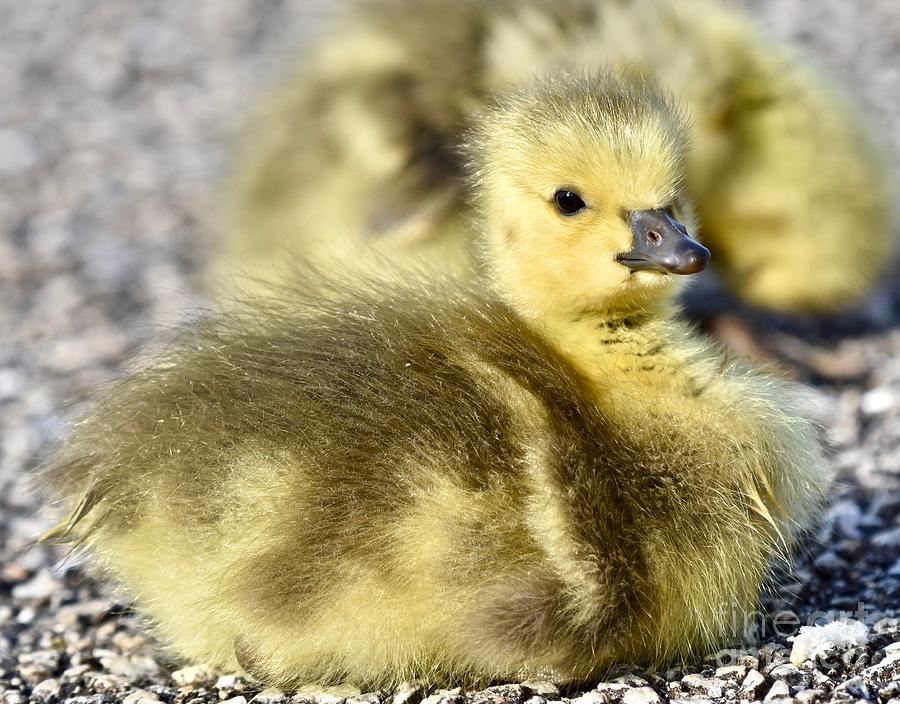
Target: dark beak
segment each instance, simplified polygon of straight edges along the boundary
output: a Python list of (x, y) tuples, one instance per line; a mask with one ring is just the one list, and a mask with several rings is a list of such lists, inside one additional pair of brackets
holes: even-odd
[(631, 250), (615, 258), (633, 271), (653, 271), (685, 275), (697, 273), (705, 269), (710, 259), (710, 252), (702, 245), (690, 237), (685, 227), (674, 219), (664, 210), (658, 209), (631, 212), (627, 217), (633, 234), (633, 246)]

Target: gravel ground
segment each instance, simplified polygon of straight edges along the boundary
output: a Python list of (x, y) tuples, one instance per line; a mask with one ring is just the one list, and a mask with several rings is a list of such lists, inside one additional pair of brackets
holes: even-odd
[[(201, 300), (196, 293), (210, 240), (205, 214), (247, 104), (278, 77), (303, 39), (315, 33), (327, 14), (317, 3), (239, 0), (150, 1), (0, 0), (0, 411), (0, 695), (6, 703), (43, 702), (266, 702), (286, 699), (241, 678), (195, 666), (183, 669), (160, 654), (126, 607), (47, 547), (25, 548), (46, 524), (22, 479), (96, 385), (112, 377), (147, 338)], [(900, 291), (897, 270), (867, 304), (837, 319), (816, 322), (767, 319), (802, 356), (827, 352), (862, 370), (851, 382), (816, 382), (842, 483), (825, 523), (765, 602), (762, 633), (751, 644), (663, 674), (624, 670), (591, 691), (563, 692), (541, 682), (497, 687), (481, 692), (423, 692), (413, 684), (396, 692), (302, 691), (292, 698), (322, 704), (416, 704), (424, 697), (450, 704), (537, 704), (562, 699), (588, 704), (793, 698), (806, 702), (859, 699), (900, 703)], [(893, 154), (900, 153), (900, 9), (896, 0), (818, 0), (743, 0), (774, 34), (798, 39), (861, 98)], [(866, 642), (818, 662), (789, 663), (791, 644), (774, 627), (773, 614), (790, 609), (804, 622), (816, 612), (851, 612), (872, 626)]]

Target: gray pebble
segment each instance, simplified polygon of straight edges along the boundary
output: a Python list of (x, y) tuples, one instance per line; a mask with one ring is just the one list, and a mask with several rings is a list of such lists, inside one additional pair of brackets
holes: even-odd
[(797, 667), (791, 664), (782, 664), (771, 669), (768, 673), (772, 678), (786, 682), (793, 692), (803, 688), (808, 687), (811, 681), (811, 677), (809, 673), (801, 670)]
[[(261, 691), (250, 700), (251, 704), (282, 704), (290, 698), (281, 690), (273, 688), (268, 688)], [(376, 704), (376, 702), (366, 703), (369, 704)]]
[[(460, 688), (448, 690), (440, 690), (422, 699), (422, 704), (461, 704), (465, 698), (462, 694)], [(364, 695), (367, 696), (374, 696), (372, 695)], [(372, 704), (378, 704), (376, 702)]]
[(146, 677), (151, 677), (155, 675), (159, 672), (160, 668), (157, 662), (150, 657), (138, 655), (130, 656), (114, 655), (101, 657), (100, 661), (104, 668), (113, 674), (121, 676), (129, 680), (137, 680)]
[(538, 680), (528, 680), (521, 683), (523, 687), (533, 694), (549, 699), (557, 699), (559, 696), (559, 690), (557, 686), (551, 682)]
[(900, 651), (895, 651), (890, 653), (879, 663), (863, 670), (862, 677), (865, 682), (868, 686), (877, 688), (879, 686), (894, 680), (900, 679)]
[(715, 671), (715, 678), (725, 681), (732, 682), (742, 682), (746, 676), (748, 671), (747, 667), (743, 665), (734, 665), (730, 666), (719, 667)]
[(219, 676), (213, 686), (216, 689), (228, 692), (236, 690), (241, 691), (245, 688), (245, 684), (239, 675), (231, 673)]
[(421, 684), (417, 682), (407, 682), (400, 685), (394, 694), (391, 704), (417, 704), (421, 701), (423, 694), (423, 688)]
[(162, 704), (161, 700), (154, 694), (146, 690), (137, 689), (131, 692), (123, 698), (123, 704)]
[(895, 548), (900, 547), (900, 526), (896, 527), (896, 528), (878, 533), (873, 537), (872, 542), (877, 546)]
[(884, 686), (878, 689), (878, 698), (883, 701), (900, 696), (900, 680), (895, 680), (888, 683)]
[(111, 606), (110, 602), (106, 599), (92, 599), (62, 606), (57, 612), (59, 621), (64, 625), (73, 627), (78, 625), (78, 622), (82, 619), (86, 620), (90, 623), (97, 623), (108, 613)]
[(755, 700), (762, 686), (765, 682), (765, 678), (762, 673), (755, 669), (750, 669), (742, 682), (739, 692), (739, 698), (746, 699)]
[(624, 694), (624, 690), (619, 690), (613, 696), (607, 691), (602, 691), (593, 690), (585, 693), (576, 698), (572, 699), (572, 704), (612, 704), (615, 702), (619, 702)]
[(31, 693), (32, 698), (42, 702), (50, 699), (59, 697), (59, 680), (50, 678), (42, 681), (35, 685)]
[(771, 687), (764, 699), (766, 701), (770, 701), (776, 699), (786, 698), (790, 697), (790, 689), (788, 684), (782, 680), (777, 680)]
[[(342, 704), (350, 697), (359, 695), (361, 691), (357, 688), (344, 686), (324, 687), (316, 685), (309, 685), (298, 689), (294, 696), (295, 701), (311, 702), (315, 704)], [(421, 688), (413, 684), (402, 685), (398, 693), (412, 691), (421, 693)], [(410, 704), (419, 704), (415, 696), (410, 700)], [(412, 686), (415, 690), (405, 689)]]
[(808, 689), (797, 693), (794, 697), (794, 700), (800, 704), (814, 704), (823, 700), (826, 695), (825, 691), (820, 689)]
[(522, 685), (502, 685), (490, 687), (479, 692), (471, 692), (466, 695), (466, 700), (467, 704), (522, 704), (529, 698), (530, 694)]
[(871, 694), (862, 677), (858, 676), (850, 679), (838, 685), (835, 689), (835, 694), (858, 699), (871, 699)]
[(12, 595), (14, 599), (25, 600), (43, 600), (60, 591), (61, 585), (59, 581), (53, 577), (49, 570), (43, 568), (29, 581), (15, 586), (12, 590)]
[(580, 704), (594, 704), (597, 702), (602, 702), (606, 704), (612, 704), (620, 702), (627, 691), (631, 689), (628, 685), (615, 682), (601, 682), (595, 688), (594, 692), (588, 692), (580, 698)]
[(205, 665), (200, 664), (182, 668), (171, 673), (171, 679), (180, 686), (195, 686), (212, 682), (216, 676), (212, 669)]
[(697, 674), (691, 674), (682, 678), (681, 683), (688, 691), (694, 694), (699, 694), (713, 699), (717, 699), (722, 697), (727, 685), (725, 681), (717, 678), (707, 678)]
[(888, 617), (877, 620), (872, 628), (872, 633), (876, 634), (895, 633), (900, 637), (900, 618), (892, 617)]
[(56, 673), (60, 666), (62, 654), (56, 650), (39, 650), (20, 654), (18, 658), (19, 672), (26, 681), (35, 684), (50, 677)]
[(129, 683), (128, 678), (120, 675), (105, 673), (88, 672), (84, 676), (84, 680), (91, 689), (98, 692), (111, 692), (126, 688)]
[(661, 704), (661, 699), (659, 695), (655, 690), (648, 686), (643, 686), (631, 689), (626, 692), (622, 699), (622, 704)]

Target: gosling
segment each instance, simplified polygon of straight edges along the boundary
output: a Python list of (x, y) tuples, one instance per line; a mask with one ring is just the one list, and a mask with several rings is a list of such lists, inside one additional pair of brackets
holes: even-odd
[(512, 93), (487, 111), (468, 141), (479, 208), (485, 280), (474, 285), (392, 269), (389, 278), (354, 281), (308, 271), (305, 284), (186, 327), (160, 355), (122, 380), (75, 429), (43, 477), (72, 511), (58, 531), (90, 551), (97, 566), (123, 587), (177, 655), (228, 669), (241, 667), (265, 684), (287, 688), (309, 682), (388, 687), (409, 679), (465, 686), (538, 677), (565, 684), (592, 680), (623, 660), (652, 666), (702, 653), (731, 638), (755, 605), (770, 564), (784, 556), (799, 532), (813, 520), (828, 483), (814, 428), (797, 415), (802, 400), (795, 386), (740, 368), (677, 321), (671, 301), (681, 278), (705, 267), (709, 252), (687, 234), (694, 221), (683, 187), (687, 129), (672, 102), (653, 85), (602, 75), (555, 76)]
[(604, 2), (597, 0), (386, 0), (357, 3), (276, 96), (265, 102), (248, 132), (225, 197), (228, 235), (212, 268), (241, 287), (285, 274), (285, 252), (334, 256), (353, 263), (368, 245), (397, 258), (429, 258), (454, 275), (467, 276), (472, 270), (471, 205), (464, 192), (459, 146), (480, 109), (496, 91), (521, 84), (535, 74), (604, 65), (655, 77), (684, 103), (692, 119), (694, 148), (686, 166), (687, 190), (695, 202), (719, 277), (736, 295), (752, 305), (788, 313), (819, 313), (838, 309), (866, 294), (889, 257), (893, 244), (892, 194), (885, 168), (855, 107), (833, 86), (816, 74), (794, 50), (769, 42), (747, 17), (711, 0)]

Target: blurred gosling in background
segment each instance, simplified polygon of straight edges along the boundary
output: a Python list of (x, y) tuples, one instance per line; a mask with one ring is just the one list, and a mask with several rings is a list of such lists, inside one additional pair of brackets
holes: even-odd
[(332, 255), (361, 266), (374, 260), (359, 255), (369, 244), (396, 257), (424, 256), (437, 262), (443, 270), (464, 275), (472, 270), (471, 203), (464, 194), (459, 146), (474, 118), (494, 93), (525, 82), (534, 74), (605, 65), (655, 78), (688, 107), (694, 147), (686, 165), (688, 190), (698, 209), (703, 234), (720, 278), (739, 297), (753, 305), (789, 313), (828, 312), (845, 306), (868, 291), (892, 250), (891, 198), (884, 167), (854, 107), (789, 48), (768, 41), (744, 15), (711, 0), (402, 0), (356, 1), (303, 63), (300, 71), (263, 105), (245, 138), (225, 200), (229, 214), (228, 237), (212, 270), (238, 283), (244, 274), (265, 282), (290, 272), (284, 254)]

